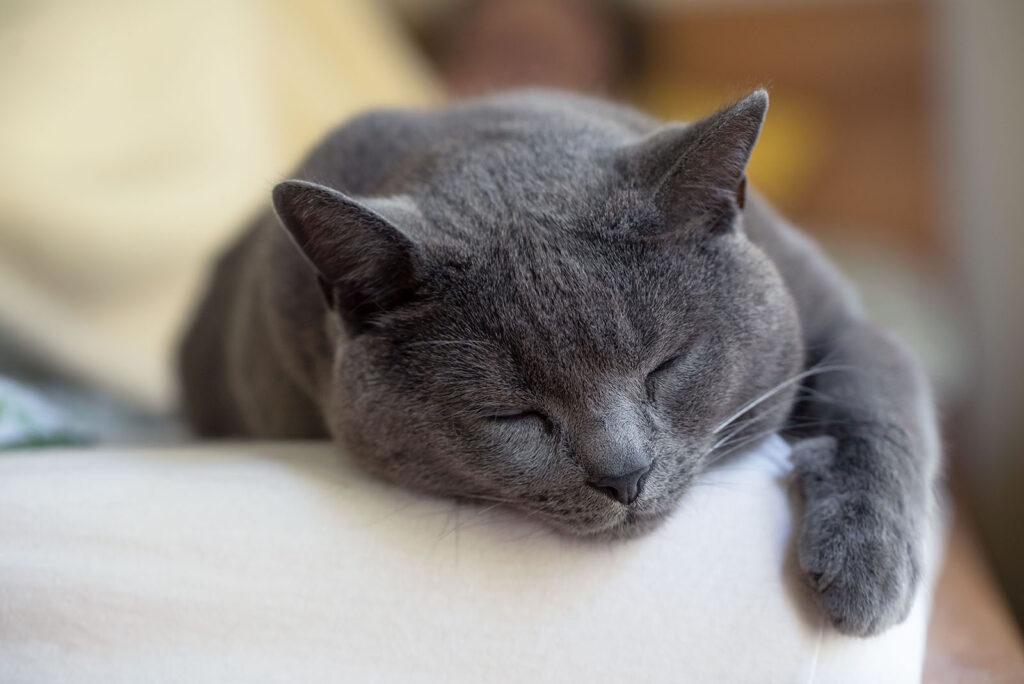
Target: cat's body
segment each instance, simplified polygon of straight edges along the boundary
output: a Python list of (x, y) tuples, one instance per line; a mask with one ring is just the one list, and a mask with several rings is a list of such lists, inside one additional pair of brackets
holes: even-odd
[(833, 623), (849, 633), (872, 634), (905, 616), (919, 574), (922, 536), (938, 460), (936, 429), (928, 387), (915, 361), (902, 347), (863, 319), (852, 291), (817, 249), (754, 195), (744, 200), (743, 172), (768, 100), (761, 92), (692, 126), (665, 127), (631, 110), (588, 98), (551, 93), (520, 93), (481, 99), (435, 113), (380, 111), (362, 116), (334, 131), (274, 195), (275, 210), (260, 217), (219, 262), (208, 293), (182, 349), (186, 414), (205, 435), (274, 438), (334, 437), (368, 468), (404, 485), (452, 496), (508, 502), (568, 531), (591, 536), (640, 532), (670, 513), (694, 476), (715, 459), (778, 429), (809, 438), (796, 443), (797, 474), (806, 502), (798, 547), (801, 562)]

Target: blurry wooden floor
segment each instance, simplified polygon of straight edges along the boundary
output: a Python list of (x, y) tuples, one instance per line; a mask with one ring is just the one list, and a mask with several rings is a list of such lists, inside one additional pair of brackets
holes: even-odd
[(980, 547), (968, 522), (958, 515), (949, 540), (944, 566), (937, 585), (932, 617), (930, 623), (923, 681), (927, 684), (983, 684), (1024, 683), (1024, 642), (1004, 598), (993, 577)]

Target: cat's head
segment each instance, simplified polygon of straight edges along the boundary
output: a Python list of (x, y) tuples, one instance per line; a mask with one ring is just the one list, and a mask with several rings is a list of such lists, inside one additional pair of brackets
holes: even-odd
[(791, 298), (770, 261), (742, 233), (744, 170), (765, 114), (768, 96), (761, 91), (691, 126), (668, 126), (628, 144), (585, 123), (545, 122), (543, 114), (504, 117), (464, 144), (439, 143), (415, 192), (382, 198), (353, 198), (315, 184), (288, 180), (274, 190), (276, 212), (320, 278), (329, 308), (335, 355), (325, 411), (332, 431), (366, 467), (408, 486), (454, 496), (508, 502), (560, 528), (583, 535), (634, 533), (665, 517), (699, 471), (739, 440), (779, 428), (792, 396), (788, 388), (744, 411), (748, 404), (797, 372), (802, 361), (800, 331)]

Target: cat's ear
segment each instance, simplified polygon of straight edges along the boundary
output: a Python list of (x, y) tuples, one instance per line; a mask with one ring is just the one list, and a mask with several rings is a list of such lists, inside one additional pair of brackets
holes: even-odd
[(720, 216), (727, 207), (742, 208), (745, 200), (745, 170), (762, 125), (768, 106), (768, 96), (765, 90), (759, 89), (736, 103), (690, 125), (671, 125), (664, 127), (623, 151), (627, 171), (643, 190), (652, 194), (656, 204), (666, 218), (677, 226), (701, 222), (714, 226), (708, 219)]
[(273, 205), (281, 223), (316, 272), (328, 305), (337, 311), (354, 332), (362, 331), (371, 317), (408, 300), (415, 291), (419, 248), (406, 229), (416, 226), (422, 219), (412, 199), (404, 196), (384, 198), (357, 199), (315, 183), (289, 180), (278, 184), (273, 191)]

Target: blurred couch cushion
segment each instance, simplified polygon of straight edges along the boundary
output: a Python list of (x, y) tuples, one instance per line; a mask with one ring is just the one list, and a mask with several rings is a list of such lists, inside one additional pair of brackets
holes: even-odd
[(920, 681), (930, 590), (923, 590), (908, 621), (876, 638), (842, 637), (823, 622), (795, 568), (791, 540), (793, 515), (798, 506), (788, 479), (788, 446), (777, 438), (702, 477), (667, 524), (645, 537), (621, 543), (585, 543), (556, 535), (520, 514), (410, 494), (369, 478), (326, 445), (270, 444), (202, 445), (178, 449), (13, 452), (0, 457), (0, 652), (4, 682), (394, 682), (399, 681), (524, 682), (614, 681), (685, 682), (915, 683)]
[(185, 0), (169, 3), (152, 0), (43, 1), (0, 5), (0, 206), (0, 330), (75, 373), (154, 406), (166, 406), (171, 396), (168, 354), (209, 256), (268, 195), (271, 187), (327, 128), (360, 109), (381, 104), (421, 105), (435, 99), (431, 75), (378, 3), (365, 0), (271, 0), (254, 4), (229, 0)]

